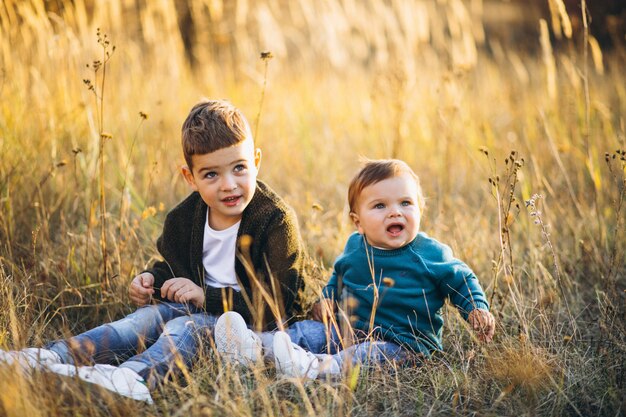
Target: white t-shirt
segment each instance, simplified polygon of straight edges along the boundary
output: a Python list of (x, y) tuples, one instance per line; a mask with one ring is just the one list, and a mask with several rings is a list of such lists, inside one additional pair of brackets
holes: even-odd
[(237, 235), (240, 224), (240, 221), (226, 229), (217, 231), (212, 229), (209, 225), (207, 212), (207, 219), (204, 230), (202, 260), (206, 274), (204, 280), (206, 285), (217, 288), (231, 287), (240, 292), (240, 288), (237, 282), (235, 270), (235, 255)]

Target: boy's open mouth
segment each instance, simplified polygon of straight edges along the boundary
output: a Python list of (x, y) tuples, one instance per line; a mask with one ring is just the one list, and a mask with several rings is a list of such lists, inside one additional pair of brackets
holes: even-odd
[(229, 205), (233, 205), (237, 203), (241, 197), (242, 196), (229, 196), (221, 200), (224, 204)]
[(389, 233), (393, 236), (399, 235), (403, 230), (404, 229), (404, 225), (400, 224), (393, 224), (389, 226), (386, 229), (388, 233)]

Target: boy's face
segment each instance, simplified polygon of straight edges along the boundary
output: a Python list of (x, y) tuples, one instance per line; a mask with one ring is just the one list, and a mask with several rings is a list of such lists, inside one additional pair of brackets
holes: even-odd
[(197, 155), (192, 155), (193, 168), (183, 167), (183, 175), (193, 190), (198, 191), (209, 208), (209, 226), (215, 230), (223, 230), (237, 223), (241, 218), (244, 210), (251, 200), (255, 192), (257, 176), (261, 158), (261, 150), (254, 147), (253, 138), (249, 137), (236, 145), (205, 154)]
[(359, 233), (364, 235), (370, 245), (384, 249), (397, 249), (411, 242), (418, 235), (421, 215), (418, 203), (418, 189), (414, 178), (408, 173), (401, 174), (370, 185), (363, 189), (357, 201), (356, 212), (350, 214), (357, 228)]

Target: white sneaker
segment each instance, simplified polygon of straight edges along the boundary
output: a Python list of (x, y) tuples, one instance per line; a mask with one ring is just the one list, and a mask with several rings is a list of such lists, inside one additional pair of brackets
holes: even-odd
[(0, 362), (4, 362), (9, 365), (18, 364), (24, 371), (29, 371), (37, 369), (45, 369), (52, 365), (62, 363), (60, 356), (55, 352), (47, 349), (35, 348), (26, 348), (18, 351), (6, 351), (0, 350)]
[(78, 367), (74, 365), (70, 364), (53, 364), (46, 369), (52, 372), (61, 375), (69, 377), (73, 377), (77, 375), (78, 371)]
[(341, 374), (341, 366), (333, 355), (327, 354), (315, 354), (315, 355), (319, 361), (319, 377), (327, 375), (331, 375), (335, 376)]
[(254, 363), (262, 357), (262, 346), (261, 339), (251, 330), (247, 326), (242, 316), (234, 311), (229, 311), (220, 316), (215, 326), (214, 337), (217, 350), (225, 359), (245, 365), (249, 365)]
[(315, 379), (319, 373), (319, 369), (320, 361), (315, 354), (306, 351), (296, 344), (292, 342), (288, 334), (282, 331), (277, 331), (274, 336), (273, 347), (276, 367), (277, 371), (291, 377)]
[(71, 377), (77, 376), (82, 380), (94, 384), (123, 396), (140, 401), (144, 401), (149, 404), (153, 404), (150, 392), (143, 378), (134, 371), (128, 368), (99, 364), (92, 366), (84, 366), (77, 368), (72, 365), (57, 365), (51, 366), (49, 370), (58, 374)]

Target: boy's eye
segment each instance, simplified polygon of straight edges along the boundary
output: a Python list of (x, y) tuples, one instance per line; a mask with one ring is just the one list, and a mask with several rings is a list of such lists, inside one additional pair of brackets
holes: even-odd
[(210, 171), (205, 174), (205, 178), (212, 179), (216, 177), (217, 175), (218, 174), (214, 171)]
[(374, 208), (377, 209), (381, 209), (385, 208), (385, 205), (382, 203), (379, 203), (375, 204)]
[(235, 172), (241, 172), (245, 170), (246, 170), (247, 167), (243, 164), (239, 164), (235, 166), (234, 169)]
[(412, 205), (412, 202), (408, 200), (404, 200), (406, 201), (402, 201), (401, 205), (404, 206), (408, 206)]

